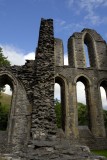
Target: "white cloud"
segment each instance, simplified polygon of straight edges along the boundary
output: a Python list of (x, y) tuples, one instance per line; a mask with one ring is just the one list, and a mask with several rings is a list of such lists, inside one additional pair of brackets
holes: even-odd
[(76, 85), (77, 93), (77, 101), (82, 103), (85, 104), (86, 104), (86, 100), (85, 91), (85, 87), (83, 83), (81, 82), (77, 82), (77, 87)]
[(73, 6), (75, 4), (79, 6), (81, 8), (79, 9), (84, 9), (86, 7), (90, 10), (92, 10), (92, 8), (97, 8), (101, 6), (105, 6), (106, 8), (107, 4), (107, 0), (78, 0), (80, 1), (76, 0), (67, 0), (68, 6), (69, 7)]
[(25, 55), (24, 56), (25, 61), (26, 59), (33, 60), (35, 59), (35, 53), (33, 52), (31, 52)]
[[(2, 46), (4, 56), (7, 57), (8, 57), (8, 59), (11, 63), (11, 65), (24, 65), (25, 64), (25, 60), (28, 59), (33, 60), (31, 59), (35, 59), (35, 53), (33, 52), (29, 52), (31, 53), (24, 54), (22, 50), (19, 49), (14, 47), (15, 46), (9, 45), (4, 45), (0, 44), (1, 48)], [(6, 88), (5, 93), (6, 93), (10, 95), (11, 95), (10, 86), (6, 85)]]
[(61, 96), (60, 98), (60, 85), (56, 83), (55, 82), (54, 91), (54, 99), (58, 98), (56, 99), (60, 100)]
[(5, 92), (3, 92), (9, 95), (12, 95), (12, 92), (9, 85), (5, 85)]
[(29, 52), (31, 53), (24, 54), (23, 50), (21, 50), (17, 48), (13, 47), (15, 46), (9, 45), (3, 45), (1, 44), (0, 46), (2, 47), (4, 56), (8, 57), (8, 59), (11, 63), (11, 65), (24, 65), (25, 64), (25, 60), (28, 59), (35, 59), (35, 53), (33, 52)]
[(64, 56), (64, 65), (68, 65), (68, 57), (66, 53)]
[[(100, 8), (100, 9), (104, 7), (107, 7), (107, 0), (79, 0), (79, 3), (78, 0), (67, 0), (68, 4), (68, 7), (72, 8), (70, 7), (72, 7), (74, 11), (74, 13), (79, 14), (82, 12), (86, 14), (85, 15), (83, 18), (84, 20), (88, 20), (89, 21), (94, 25), (98, 25), (102, 23), (107, 23), (107, 19), (104, 15), (103, 17), (96, 12), (96, 10)], [(106, 22), (105, 20), (106, 18)]]
[(101, 96), (102, 102), (102, 104), (103, 108), (107, 110), (107, 99), (105, 91), (103, 87), (100, 87)]

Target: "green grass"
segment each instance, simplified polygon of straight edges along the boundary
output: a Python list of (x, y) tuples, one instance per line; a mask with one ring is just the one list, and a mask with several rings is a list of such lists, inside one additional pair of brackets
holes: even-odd
[(107, 157), (107, 150), (92, 150), (92, 152), (98, 155), (104, 156)]
[(10, 107), (11, 101), (11, 95), (9, 95), (5, 93), (1, 93), (1, 95), (0, 102), (5, 105), (9, 105)]
[(1, 131), (5, 131), (7, 129), (8, 117), (10, 111), (11, 103), (11, 96), (4, 93), (1, 93), (0, 96), (0, 129)]
[(0, 156), (0, 160), (5, 160), (5, 158), (1, 158)]

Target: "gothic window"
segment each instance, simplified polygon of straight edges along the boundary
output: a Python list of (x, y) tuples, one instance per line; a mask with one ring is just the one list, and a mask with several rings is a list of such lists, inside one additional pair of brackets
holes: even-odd
[(11, 105), (12, 97), (12, 93), (13, 87), (11, 81), (7, 75), (3, 75), (1, 76), (0, 77), (0, 91), (1, 89), (0, 94), (0, 130), (5, 131), (6, 131), (8, 127), (8, 122), (9, 124), (8, 120), (9, 120)]
[(57, 98), (59, 104), (62, 104), (60, 106), (56, 106), (59, 108), (55, 108), (56, 112), (57, 116), (56, 114), (57, 118), (57, 125), (58, 127), (63, 129), (64, 132), (65, 130), (65, 121), (66, 117), (65, 108), (65, 84), (63, 79), (59, 77), (56, 77), (55, 80), (55, 93), (54, 91), (55, 95), (54, 98)]
[(90, 110), (89, 97), (89, 85), (88, 80), (84, 77), (82, 76), (78, 78), (77, 81), (77, 86), (76, 84), (77, 92), (77, 101), (78, 117), (78, 125), (81, 126), (89, 126), (87, 127), (91, 130), (90, 114)]
[(107, 117), (106, 119), (107, 113), (107, 80), (106, 82), (105, 80), (101, 82), (100, 87), (101, 98), (102, 102), (102, 106), (104, 119), (105, 126), (107, 129), (107, 122), (106, 121)]
[(86, 67), (95, 67), (96, 66), (95, 57), (94, 44), (92, 37), (91, 38), (90, 34), (86, 33), (84, 39), (84, 48), (86, 63)]

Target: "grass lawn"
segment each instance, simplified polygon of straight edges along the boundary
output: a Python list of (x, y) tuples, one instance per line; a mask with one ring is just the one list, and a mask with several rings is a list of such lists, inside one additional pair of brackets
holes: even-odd
[(92, 150), (92, 152), (98, 155), (104, 156), (107, 157), (107, 150)]
[(9, 105), (10, 107), (11, 101), (11, 97), (13, 96), (3, 93), (1, 93), (1, 95), (0, 102), (5, 105)]

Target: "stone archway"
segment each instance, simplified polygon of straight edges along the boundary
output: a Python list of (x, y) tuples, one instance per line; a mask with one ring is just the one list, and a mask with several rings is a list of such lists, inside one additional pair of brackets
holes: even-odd
[(65, 89), (65, 83), (63, 79), (61, 77), (57, 76), (56, 78), (55, 76), (55, 83), (58, 83), (60, 85), (61, 91), (60, 89), (61, 94), (60, 92), (61, 96), (61, 113), (62, 117), (61, 115), (62, 119), (61, 117), (62, 124), (61, 122), (63, 131), (65, 131), (66, 117), (66, 102)]
[(12, 73), (7, 71), (4, 71), (0, 73), (0, 86), (2, 86), (6, 84), (9, 84), (11, 87), (13, 91), (11, 106), (8, 122), (7, 133), (7, 141), (8, 145), (15, 146), (11, 149), (15, 152), (19, 151), (22, 147), (22, 144), (25, 145), (27, 144), (29, 138), (30, 130), (30, 124), (31, 110), (31, 106), (28, 100), (25, 89), (24, 89), (23, 85), (19, 80), (19, 79), (15, 77)]
[(88, 54), (88, 55), (87, 57), (85, 52), (84, 51), (85, 55), (85, 60), (87, 61), (88, 58), (89, 60), (89, 67), (96, 67), (97, 65), (96, 59), (95, 46), (93, 37), (88, 33), (86, 32), (83, 38), (84, 38), (84, 39), (83, 43), (87, 46)]
[[(99, 99), (100, 99), (101, 105), (100, 105), (100, 117), (101, 117), (101, 125), (105, 127), (103, 127), (103, 131), (105, 133), (106, 132), (106, 135), (105, 136), (107, 137), (107, 127), (106, 126), (105, 123), (107, 123), (104, 121), (104, 113), (103, 110), (107, 110), (106, 108), (107, 108), (107, 79), (105, 78), (100, 80), (98, 84), (98, 88), (99, 88), (99, 94), (100, 96), (99, 96), (100, 97)], [(103, 100), (101, 95), (101, 86), (105, 92), (105, 104), (104, 104), (105, 106), (103, 106)], [(103, 93), (104, 94), (104, 93)], [(104, 95), (103, 96), (104, 96)]]
[[(78, 114), (77, 99), (77, 91), (76, 86), (77, 82), (82, 82), (84, 84), (85, 90), (85, 95), (86, 101), (88, 118), (87, 117), (88, 123), (88, 127), (92, 133), (93, 120), (91, 119), (93, 118), (92, 114), (93, 110), (91, 104), (91, 88), (90, 90), (91, 83), (90, 79), (84, 74), (82, 74), (78, 75), (76, 78), (75, 76), (74, 82), (75, 90), (76, 102), (75, 103), (76, 107), (75, 105), (76, 111), (76, 113), (74, 114)], [(76, 115), (76, 120), (77, 124), (76, 124), (78, 127), (78, 116)]]
[(76, 81), (77, 82), (82, 82), (84, 84), (85, 88), (85, 95), (86, 99), (87, 111), (88, 117), (87, 118), (88, 124), (87, 124), (90, 130), (91, 130), (92, 123), (91, 120), (91, 114), (90, 110), (91, 106), (90, 99), (90, 83), (87, 77), (83, 75), (81, 76), (79, 76)]

